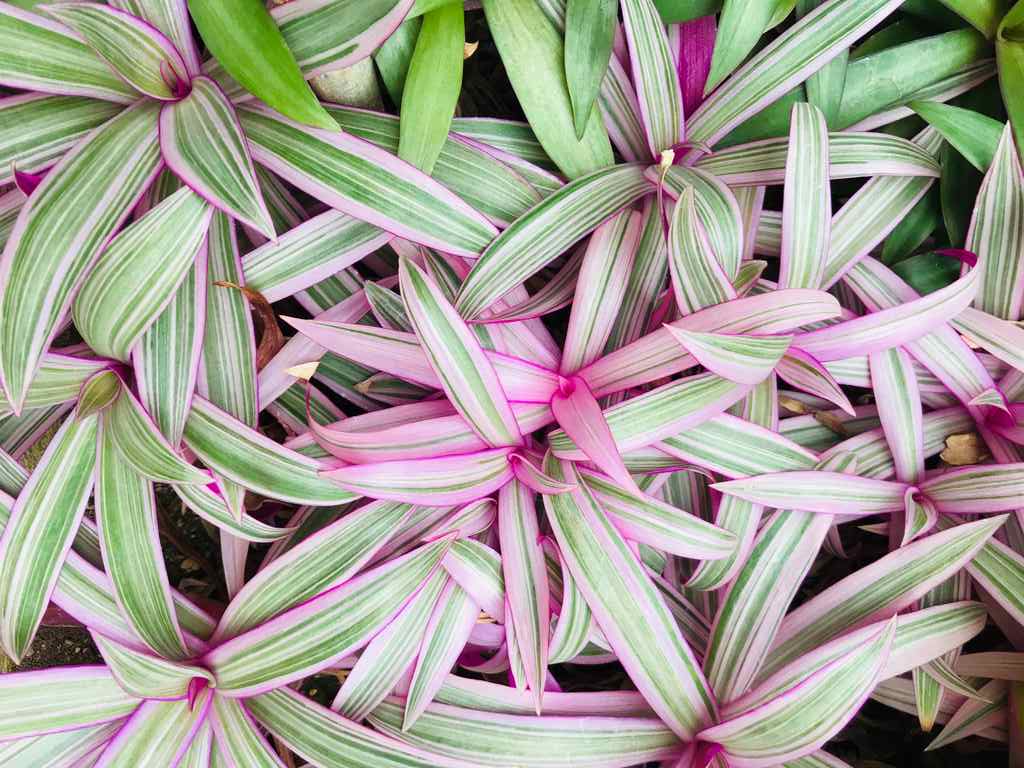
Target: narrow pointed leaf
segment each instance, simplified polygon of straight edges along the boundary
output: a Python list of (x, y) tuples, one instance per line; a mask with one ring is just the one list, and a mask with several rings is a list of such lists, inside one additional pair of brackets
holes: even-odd
[(595, 4), (579, 0), (569, 0), (566, 4), (565, 27), (565, 68), (566, 80), (572, 108), (574, 125), (577, 139), (582, 139), (608, 67), (617, 18), (617, 3), (613, 0), (602, 0)]
[(981, 113), (948, 104), (931, 101), (910, 102), (910, 107), (920, 116), (939, 131), (947, 141), (976, 168), (983, 173), (988, 170), (996, 153), (1002, 131), (999, 122)]
[(91, 635), (108, 667), (120, 686), (131, 695), (139, 698), (167, 700), (185, 698), (190, 680), (198, 677), (213, 683), (213, 678), (207, 671), (195, 666), (173, 662), (129, 647), (93, 631)]
[(481, 609), (496, 620), (504, 620), (505, 614), (506, 598), (501, 556), (488, 546), (472, 539), (456, 540), (443, 561), (444, 568), (459, 585), (463, 587)]
[(824, 117), (820, 110), (810, 104), (795, 104), (792, 115), (784, 192), (782, 242), (780, 265), (779, 287), (818, 288), (825, 270), (832, 212), (829, 179), (829, 139)]
[(942, 732), (924, 749), (927, 751), (934, 750), (966, 737), (980, 732), (991, 726), (1002, 722), (1006, 719), (1007, 685), (1004, 681), (992, 680), (979, 691), (987, 700), (967, 700), (957, 710), (945, 725)]
[(770, 26), (778, 4), (767, 0), (724, 0), (714, 44), (714, 51), (706, 84), (703, 89), (704, 96), (712, 91), (736, 69), (753, 49), (762, 35)]
[(782, 358), (793, 337), (785, 335), (771, 336), (746, 336), (705, 333), (683, 330), (669, 325), (665, 326), (677, 341), (705, 367), (722, 377), (741, 384), (756, 384), (766, 378)]
[(211, 704), (212, 692), (207, 688), (193, 707), (187, 700), (167, 702), (152, 700), (141, 703), (103, 750), (95, 767), (100, 768), (128, 768), (142, 764), (148, 761), (156, 764), (177, 765), (184, 756), (196, 734), (205, 720)]
[(905, 484), (828, 471), (767, 473), (766, 474), (718, 483), (713, 486), (716, 490), (768, 506), (782, 507), (787, 506), (819, 513), (864, 515), (901, 511), (904, 507)]
[(263, 735), (243, 702), (225, 697), (214, 695), (210, 719), (216, 740), (216, 749), (221, 751), (230, 766), (246, 766), (250, 768), (284, 768), (284, 764)]

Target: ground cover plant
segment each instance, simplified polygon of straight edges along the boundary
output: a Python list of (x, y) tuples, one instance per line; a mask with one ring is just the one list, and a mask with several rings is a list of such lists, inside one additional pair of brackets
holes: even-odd
[[(264, 766), (506, 768), (730, 768), (1024, 764), (1024, 23), (1024, 7), (997, 0), (482, 0), (295, 0), (266, 9), (260, 0), (0, 2), (0, 652), (13, 671), (0, 674), (0, 765), (30, 768)], [(41, 633), (53, 625), (83, 627), (98, 662), (22, 669)], [(338, 76), (384, 92), (375, 108), (339, 103), (328, 89)]]

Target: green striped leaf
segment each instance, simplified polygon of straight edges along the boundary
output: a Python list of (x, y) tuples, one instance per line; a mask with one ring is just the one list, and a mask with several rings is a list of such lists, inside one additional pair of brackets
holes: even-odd
[[(23, 207), (0, 262), (0, 315), (3, 331), (0, 335), (0, 368), (8, 398), (20, 409), (44, 351), (58, 330), (59, 323), (82, 278), (157, 171), (159, 160), (156, 132), (156, 106), (141, 103), (121, 113), (76, 146), (50, 172)], [(98, 189), (112, 190), (98, 197)]]
[(336, 130), (337, 126), (326, 113), (307, 83), (278, 25), (264, 6), (255, 0), (188, 0), (189, 12), (205, 44), (217, 61), (245, 89), (279, 112), (299, 122), (329, 130)]
[(556, 170), (556, 166), (547, 155), (529, 124), (517, 121), (488, 118), (464, 118), (456, 117), (451, 124), (454, 132), (500, 150), (512, 156), (534, 164), (548, 171)]
[(193, 190), (219, 209), (255, 229), (268, 238), (275, 237), (274, 227), (259, 187), (250, 155), (233, 107), (215, 82), (205, 77), (196, 77), (191, 82), (191, 89), (187, 96), (162, 108), (160, 116), (160, 138), (162, 155), (169, 168)]
[(53, 96), (29, 93), (0, 99), (0, 183), (11, 184), (15, 166), (19, 171), (38, 172), (52, 164), (71, 148), (89, 131), (113, 117), (122, 109), (114, 103), (72, 96)]
[(347, 581), (369, 562), (410, 516), (410, 505), (390, 502), (374, 502), (318, 531), (260, 570), (233, 599), (221, 618), (215, 636), (217, 640), (229, 639), (254, 628), (279, 614)]
[(199, 52), (192, 31), (190, 20), (187, 11), (187, 6), (183, 6), (179, 0), (112, 0), (111, 5), (127, 12), (149, 23), (166, 36), (182, 55), (190, 75), (199, 72), (200, 68)]
[(150, 481), (137, 474), (114, 445), (109, 424), (104, 419), (100, 429), (97, 464), (96, 505), (104, 562), (119, 604), (133, 628), (157, 654), (169, 659), (182, 659), (189, 655), (172, 603), (157, 526), (155, 497)]
[(183, 431), (186, 443), (209, 467), (246, 488), (270, 497), (301, 504), (316, 505), (333, 505), (352, 501), (356, 496), (319, 476), (322, 464), (281, 446), (217, 408), (203, 398), (195, 396)]
[(254, 159), (286, 180), (335, 208), (408, 239), (454, 254), (476, 256), (497, 232), (481, 215), (429, 177), (370, 144), (342, 133), (321, 132), (283, 119), (266, 110), (248, 107), (238, 112)]
[(399, 280), (407, 313), (430, 363), (451, 403), (486, 443), (493, 447), (518, 445), (522, 440), (516, 420), (497, 375), (476, 339), (437, 286), (415, 263), (403, 258), (399, 270)]
[[(400, 701), (389, 700), (376, 709), (370, 719), (372, 724), (387, 735), (406, 743), (410, 749), (425, 750), (427, 756), (437, 755), (431, 765), (476, 765), (494, 768), (554, 768), (565, 765), (567, 754), (578, 768), (625, 767), (668, 758), (678, 753), (679, 742), (660, 720), (651, 717), (543, 716), (489, 713), (445, 705), (431, 705), (413, 728), (403, 732), (400, 728)], [(402, 765), (418, 766), (418, 763), (407, 762)]]
[(451, 541), (442, 539), (389, 562), (318, 596), (243, 634), (220, 645), (204, 657), (204, 662), (217, 677), (219, 693), (233, 697), (252, 696), (303, 678), (341, 659), (366, 645), (400, 610), (421, 587), (439, 565)]
[(626, 165), (598, 171), (572, 182), (539, 203), (500, 234), (474, 265), (463, 285), (456, 306), (466, 320), (474, 320), (493, 303), (569, 248), (575, 242), (592, 231), (605, 220), (651, 189), (640, 166)]
[(104, 660), (119, 685), (132, 696), (147, 699), (172, 699), (185, 697), (188, 692), (189, 682), (195, 677), (214, 683), (212, 675), (204, 669), (192, 665), (176, 663), (129, 647), (94, 631), (92, 637)]
[[(219, 494), (202, 485), (175, 485), (171, 487), (190, 510), (211, 524), (229, 533), (234, 537), (257, 543), (272, 543), (290, 535), (293, 528), (276, 528), (266, 524), (244, 513), (239, 518), (235, 511), (228, 508), (226, 496), (232, 491), (227, 491)], [(223, 490), (224, 485), (231, 482), (222, 478), (217, 478), (217, 482)]]
[(388, 696), (404, 673), (414, 664), (421, 647), (432, 612), (441, 597), (442, 591), (449, 579), (443, 571), (437, 571), (387, 627), (378, 634), (363, 651), (341, 687), (331, 707), (352, 722), (361, 722)]
[(408, 70), (406, 84), (401, 103), (401, 130), (397, 156), (431, 175), (434, 165), (446, 141), (461, 89), (465, 38), (464, 11), (458, 4), (449, 4), (425, 14)]
[(97, 354), (124, 361), (128, 359), (131, 348), (171, 301), (178, 287), (185, 278), (206, 238), (213, 209), (190, 189), (183, 187), (120, 233), (107, 248), (84, 282), (73, 304), (74, 325)]
[(967, 237), (965, 247), (978, 256), (978, 266), (982, 271), (981, 284), (974, 302), (974, 306), (997, 317), (1016, 321), (1024, 311), (1024, 299), (1020, 296), (1024, 286), (1024, 271), (1020, 264), (1020, 253), (1024, 245), (1024, 174), (1010, 125), (1004, 127), (992, 164), (979, 191)]
[(46, 765), (52, 768), (71, 768), (90, 756), (95, 757), (95, 751), (111, 738), (120, 726), (120, 721), (114, 721), (110, 723), (6, 742), (0, 746), (0, 759), (13, 768), (32, 768), (39, 765)]
[(215, 695), (212, 700), (211, 721), (216, 741), (216, 746), (224, 755), (229, 765), (251, 768), (283, 768), (284, 765), (257, 726), (243, 702), (222, 696)]
[(120, 395), (122, 388), (122, 381), (112, 369), (104, 369), (91, 377), (83, 384), (75, 410), (76, 419), (96, 414), (108, 408)]
[(693, 654), (659, 592), (644, 571), (641, 563), (571, 465), (548, 456), (544, 470), (555, 479), (577, 482), (577, 489), (569, 493), (543, 496), (549, 519), (569, 569), (609, 642), (634, 683), (662, 719), (682, 738), (687, 739), (711, 722), (715, 715), (712, 695)]
[(180, 284), (172, 300), (140, 338), (132, 354), (139, 399), (161, 432), (173, 447), (180, 444), (195, 387), (202, 344), (203, 316), (205, 309), (206, 267), (206, 250), (201, 248), (194, 264)]
[(565, 75), (573, 113), (573, 120), (577, 139), (582, 139), (608, 67), (617, 21), (618, 3), (613, 0), (601, 0), (595, 4), (582, 0), (569, 0), (566, 4), (565, 25)]
[(0, 69), (0, 82), (9, 87), (55, 94), (77, 95), (125, 104), (135, 101), (139, 94), (113, 72), (108, 65), (83, 42), (63, 26), (46, 18), (5, 3), (0, 9), (0, 45), (5, 52)]
[(70, 546), (93, 486), (93, 471), (96, 455), (97, 415), (80, 419), (68, 418), (50, 442), (17, 499), (0, 541), (0, 641), (7, 656), (16, 661), (22, 659), (31, 643), (60, 574), (62, 561)]
[(690, 314), (701, 309), (728, 301), (737, 296), (712, 247), (697, 214), (693, 187), (686, 187), (676, 204), (668, 237), (670, 275), (677, 305), (684, 314)]
[(687, 140), (713, 146), (734, 127), (793, 88), (889, 15), (898, 4), (898, 0), (859, 0), (852, 5), (844, 0), (830, 0), (792, 26), (753, 56), (725, 83), (703, 102), (688, 122)]
[(765, 379), (782, 359), (792, 340), (792, 335), (760, 336), (744, 336), (687, 331), (671, 326), (666, 326), (672, 336), (706, 368), (720, 376), (734, 382), (753, 385)]
[(503, 620), (505, 613), (505, 604), (506, 596), (501, 556), (489, 546), (473, 539), (460, 539), (454, 542), (443, 563), (445, 569), (472, 597), (483, 611), (496, 620)]
[(66, 2), (46, 5), (45, 12), (75, 32), (130, 86), (141, 93), (160, 100), (170, 100), (179, 96), (181, 90), (187, 87), (188, 72), (184, 61), (174, 45), (158, 30), (128, 13), (99, 3)]
[(930, 751), (983, 731), (988, 728), (1007, 721), (1008, 687), (1006, 682), (999, 680), (992, 680), (978, 692), (985, 698), (965, 701), (956, 711), (946, 724), (941, 733), (924, 750)]
[(819, 288), (827, 257), (832, 212), (829, 179), (829, 138), (824, 116), (814, 105), (799, 103), (793, 106), (784, 191), (782, 237), (780, 261), (779, 287), (805, 288)]
[(132, 712), (139, 704), (138, 699), (126, 693), (115, 680), (110, 671), (102, 666), (80, 666), (27, 672), (4, 674), (0, 681), (0, 738), (7, 740), (77, 729), (117, 720)]
[(878, 404), (880, 418), (893, 459), (896, 478), (902, 482), (915, 483), (924, 477), (925, 461), (923, 439), (923, 418), (918, 382), (912, 367), (912, 361), (908, 354), (899, 347), (869, 355), (872, 387), (879, 393)]
[(625, 36), (629, 48), (631, 67), (643, 124), (651, 157), (656, 158), (682, 141), (684, 117), (681, 92), (676, 64), (670, 51), (665, 28), (651, 0), (621, 0)]
[(574, 179), (614, 163), (608, 136), (597, 112), (592, 110), (582, 140), (576, 138), (571, 100), (565, 79), (563, 39), (561, 35), (533, 0), (486, 0), (484, 7), (486, 19), (519, 102), (546, 153), (569, 179)]
[[(966, 567), (973, 580), (1018, 624), (1024, 623), (1024, 568), (1024, 557), (998, 540), (988, 539)], [(942, 516), (939, 523), (939, 529), (948, 529), (951, 523), (949, 518)], [(963, 526), (956, 526), (954, 531)]]
[(131, 768), (148, 763), (159, 765), (177, 765), (184, 756), (207, 714), (211, 703), (212, 691), (205, 688), (193, 706), (187, 699), (168, 702), (152, 700), (143, 702), (108, 744), (100, 756), (100, 764), (112, 768)]

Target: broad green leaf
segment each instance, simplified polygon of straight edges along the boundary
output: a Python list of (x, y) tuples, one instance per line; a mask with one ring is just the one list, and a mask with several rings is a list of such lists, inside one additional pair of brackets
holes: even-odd
[(418, 170), (370, 144), (343, 133), (322, 132), (287, 121), (266, 110), (248, 107), (238, 112), (255, 160), (283, 178), (335, 208), (412, 241), (460, 255), (475, 256), (491, 241), (496, 231), (482, 216), (453, 194)]
[[(848, 51), (842, 51), (838, 55), (809, 77), (805, 84), (808, 101), (822, 111), (828, 125), (833, 125), (837, 119), (845, 83), (849, 56)], [(822, 4), (822, 0), (797, 0), (796, 4), (797, 18), (803, 18)]]
[(756, 45), (763, 33), (769, 28), (772, 18), (780, 4), (774, 0), (724, 0), (718, 23), (718, 28), (711, 65), (704, 93), (709, 94), (739, 66)]
[(668, 40), (664, 27), (651, 0), (622, 0), (621, 4), (623, 15), (625, 35), (629, 50), (640, 115), (644, 127), (651, 158), (656, 158), (682, 141), (684, 119), (681, 93), (675, 60), (669, 49)]
[(111, 429), (104, 416), (100, 429), (97, 464), (96, 505), (104, 562), (120, 606), (134, 629), (157, 654), (167, 659), (183, 659), (189, 656), (172, 604), (156, 519), (156, 502), (151, 482), (138, 474), (117, 449), (110, 434)]
[(345, 503), (357, 497), (320, 476), (321, 464), (273, 442), (254, 429), (243, 424), (197, 395), (193, 400), (184, 431), (185, 442), (210, 468), (249, 489), (271, 497), (307, 505), (331, 505)]
[(131, 713), (140, 703), (137, 698), (126, 693), (106, 668), (99, 665), (50, 669), (4, 674), (0, 680), (0, 735), (5, 741), (65, 730), (74, 730), (117, 720)]
[(401, 105), (408, 69), (416, 44), (417, 37), (422, 24), (422, 18), (409, 18), (399, 26), (383, 45), (374, 52), (373, 58), (392, 103), (396, 105)]
[(997, 150), (1003, 130), (999, 122), (981, 113), (955, 106), (931, 101), (910, 102), (910, 107), (921, 117), (940, 132), (944, 138), (982, 173), (987, 171)]
[(260, 0), (189, 0), (188, 5), (191, 16), (207, 48), (230, 75), (248, 91), (277, 111), (299, 122), (329, 130), (337, 130), (337, 125), (324, 110), (308, 85), (277, 24)]
[(436, 9), (425, 15), (409, 67), (401, 104), (401, 126), (398, 156), (430, 175), (446, 141), (461, 89), (465, 35), (463, 10), (457, 3)]
[(782, 241), (780, 259), (779, 288), (819, 288), (827, 259), (832, 213), (829, 179), (829, 136), (823, 113), (812, 104), (796, 104), (793, 109), (786, 166), (783, 209)]
[(693, 654), (659, 592), (595, 498), (581, 481), (572, 464), (557, 461), (549, 455), (544, 470), (555, 479), (576, 481), (578, 489), (570, 493), (543, 496), (545, 507), (567, 565), (608, 640), (633, 681), (654, 709), (679, 736), (687, 739), (711, 722), (715, 715), (712, 695)]
[(125, 104), (135, 101), (140, 95), (113, 72), (107, 64), (67, 28), (47, 18), (18, 8), (6, 2), (0, 9), (0, 45), (5, 52), (0, 68), (0, 83), (8, 87), (48, 93), (83, 96)]
[(612, 164), (613, 158), (608, 136), (597, 112), (592, 111), (582, 139), (577, 141), (571, 101), (565, 79), (563, 38), (533, 0), (485, 0), (484, 10), (488, 25), (519, 101), (545, 151), (568, 178), (576, 178)]
[(489, 306), (532, 275), (616, 212), (625, 207), (652, 188), (638, 165), (625, 165), (599, 171), (572, 182), (539, 203), (494, 239), (474, 265), (463, 285), (456, 306), (466, 320), (476, 319)]
[(573, 118), (577, 139), (582, 139), (608, 67), (617, 19), (618, 3), (613, 0), (599, 0), (596, 4), (585, 0), (569, 0), (566, 4), (565, 27), (565, 73), (573, 114)]
[(178, 446), (187, 420), (197, 377), (202, 344), (203, 319), (205, 314), (206, 248), (200, 250), (195, 263), (180, 284), (172, 300), (140, 338), (132, 354), (139, 399), (171, 446)]
[[(155, 105), (140, 103), (117, 116), (77, 145), (49, 173), (22, 208), (11, 238), (7, 242), (0, 265), (0, 326), (0, 369), (9, 401), (20, 409), (44, 352), (59, 329), (59, 323), (83, 277), (159, 168)], [(97, 196), (99, 188), (108, 191)]]
[(105, 250), (78, 292), (72, 309), (76, 327), (93, 350), (100, 355), (126, 361), (134, 344), (155, 321), (172, 300), (180, 284), (187, 276), (200, 249), (204, 246), (213, 208), (189, 188), (182, 188), (121, 232)]
[(186, 65), (174, 44), (155, 28), (130, 14), (106, 5), (90, 2), (48, 4), (44, 10), (51, 16), (80, 35), (93, 50), (123, 79), (135, 90), (158, 100), (174, 100), (188, 87), (188, 74)]
[(93, 486), (93, 473), (96, 457), (97, 415), (80, 419), (68, 418), (50, 443), (17, 498), (0, 541), (0, 642), (6, 655), (16, 661), (22, 659), (29, 648), (61, 571), (61, 564), (70, 546)]
[(307, 676), (336, 662), (365, 646), (400, 610), (412, 596), (416, 594), (440, 563), (451, 541), (441, 539), (388, 562), (314, 598), (241, 635), (220, 645), (203, 658), (218, 680), (218, 692), (233, 697), (250, 696), (268, 691)]
[(42, 94), (27, 93), (0, 99), (0, 182), (6, 184), (12, 181), (15, 166), (19, 171), (38, 172), (52, 164), (70, 149), (89, 131), (116, 115), (122, 108), (119, 104), (74, 96), (50, 96)]
[(995, 34), (1001, 20), (1011, 5), (1012, 0), (940, 0), (944, 5), (967, 21), (987, 37), (992, 38)]
[(996, 34), (996, 56), (1000, 86), (1004, 102), (1018, 148), (1024, 145), (1024, 76), (1024, 5), (1019, 0), (1001, 22)]
[[(916, 281), (910, 281), (900, 270), (902, 264), (918, 256), (912, 256), (938, 228), (942, 222), (940, 197), (938, 188), (933, 187), (926, 196), (919, 200), (910, 211), (885, 239), (880, 257), (881, 262), (891, 267), (906, 281), (920, 293), (927, 293), (936, 288), (925, 290), (916, 287)], [(938, 255), (937, 259), (948, 261), (948, 257)], [(926, 258), (929, 254), (918, 254)], [(950, 280), (937, 287), (947, 284)]]
[(162, 108), (160, 118), (160, 138), (162, 155), (169, 168), (193, 190), (218, 208), (269, 238), (275, 237), (274, 226), (262, 196), (245, 139), (231, 103), (215, 83), (207, 77), (196, 77), (191, 82), (191, 90), (185, 97)]

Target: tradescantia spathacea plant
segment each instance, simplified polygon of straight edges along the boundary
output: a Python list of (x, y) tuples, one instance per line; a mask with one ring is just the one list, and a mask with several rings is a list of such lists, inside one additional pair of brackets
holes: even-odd
[[(948, 4), (967, 21), (922, 26), (895, 0), (764, 3), (728, 0), (719, 8), (671, 1), (484, 0), (478, 9), (436, 0), (296, 0), (265, 12), (260, 2), (119, 1), (0, 4), (0, 169), (3, 254), (0, 264), (0, 525), (0, 649), (21, 662), (52, 604), (89, 629), (105, 664), (0, 675), (0, 764), (14, 766), (290, 766), (299, 758), (317, 766), (845, 766), (824, 748), (870, 699), (944, 725), (932, 749), (975, 735), (1020, 747), (1024, 593), (1024, 329), (1024, 182), (1011, 103), (943, 104), (973, 97), (993, 75), (993, 29), (1005, 93), (1015, 16), (994, 24), (998, 4)], [(166, 487), (217, 533), (228, 602), (200, 604), (169, 583), (155, 489)], [(468, 20), (485, 23), (527, 122), (457, 116)], [(400, 116), (320, 102), (304, 81), (373, 57)], [(962, 162), (982, 176), (966, 225), (948, 190)], [(585, 690), (563, 690), (565, 671), (614, 664), (623, 674)], [(327, 671), (343, 681), (326, 708), (302, 691), (302, 681)], [(290, 509), (284, 526), (254, 514), (262, 497)], [(999, 644), (961, 651), (992, 620)], [(847, 559), (861, 566), (823, 580), (822, 563)], [(874, 549), (868, 558), (848, 553), (851, 537)], [(30, 472), (22, 458), (46, 445)]]

